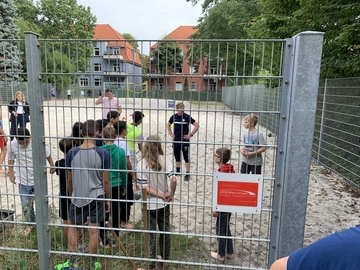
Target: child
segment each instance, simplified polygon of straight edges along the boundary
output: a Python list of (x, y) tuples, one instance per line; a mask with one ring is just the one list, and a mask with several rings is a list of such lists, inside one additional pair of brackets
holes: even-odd
[(142, 131), (138, 126), (143, 123), (142, 122), (145, 115), (140, 111), (135, 111), (132, 116), (133, 122), (129, 123), (128, 121), (127, 126), (127, 132), (126, 139), (130, 148), (130, 159), (133, 169), (135, 170), (137, 166), (137, 161), (135, 148), (135, 144), (137, 141), (138, 148), (141, 153), (142, 149), (142, 142), (144, 139), (142, 132)]
[(127, 125), (125, 121), (119, 121), (114, 124), (114, 127), (117, 133), (117, 138), (114, 143), (120, 148), (124, 149), (126, 156), (126, 164), (128, 172), (128, 177), (127, 190), (125, 196), (121, 196), (122, 201), (120, 204), (120, 210), (121, 228), (133, 229), (135, 227), (129, 222), (131, 207), (133, 204), (134, 195), (133, 190), (133, 178), (136, 185), (136, 174), (132, 171), (133, 169), (130, 159), (130, 149), (125, 137), (127, 134)]
[[(35, 189), (34, 182), (32, 148), (30, 133), (28, 129), (23, 127), (17, 128), (17, 136), (14, 137), (17, 139), (11, 140), (8, 155), (9, 175), (9, 179), (13, 184), (18, 183), (18, 187), (21, 201), (22, 209), (23, 216), (26, 221), (29, 217), (29, 222), (35, 222), (34, 201), (34, 193)], [(50, 154), (50, 152), (46, 147), (46, 158), (48, 162), (53, 168), (49, 169), (51, 174), (55, 173), (54, 163)], [(14, 169), (15, 159), (16, 161), (16, 178), (14, 174)]]
[[(175, 174), (174, 175), (171, 159), (166, 160), (161, 144), (161, 140), (159, 136), (153, 135), (148, 137), (143, 148), (143, 159), (138, 163), (137, 172), (139, 182), (148, 182), (146, 189), (148, 196), (148, 207), (149, 229), (153, 232), (149, 234), (150, 248), (150, 258), (157, 258), (156, 232), (158, 226), (158, 230), (160, 233), (159, 240), (160, 256), (165, 260), (170, 259), (171, 239), (170, 234), (164, 234), (160, 232), (170, 232), (170, 205), (167, 203), (172, 201), (175, 193), (177, 181)], [(153, 261), (149, 268), (154, 268), (155, 266)], [(163, 267), (167, 267), (167, 263), (164, 263)], [(169, 190), (168, 179), (170, 182), (170, 188)]]
[[(114, 140), (117, 136), (115, 128), (111, 127), (105, 127), (103, 130), (104, 145), (100, 148), (104, 148), (110, 155), (111, 165), (111, 169), (109, 173), (109, 177), (111, 189), (111, 198), (112, 198), (110, 211), (111, 215), (112, 228), (120, 228), (120, 204), (119, 199), (126, 194), (127, 181), (126, 162), (126, 158), (125, 151), (121, 148), (114, 144)], [(100, 230), (100, 237), (102, 242), (99, 244), (105, 248), (109, 247), (109, 242), (106, 236), (106, 230)], [(119, 231), (115, 229), (115, 233), (119, 236)], [(105, 226), (101, 222), (100, 226)]]
[[(231, 213), (225, 212), (217, 212), (213, 211), (213, 216), (217, 218), (216, 223), (216, 234), (219, 236), (218, 241), (218, 252), (211, 252), (210, 255), (213, 259), (220, 261), (224, 261), (226, 254), (226, 258), (231, 259), (234, 252), (233, 249), (233, 243), (232, 239), (221, 238), (221, 236), (231, 237), (230, 224)], [(226, 148), (218, 148), (215, 152), (214, 157), (214, 161), (219, 167), (218, 171), (224, 173), (235, 173), (234, 169), (232, 164), (228, 163), (230, 159), (231, 155), (230, 149)]]
[(119, 117), (120, 115), (118, 111), (109, 111), (107, 115), (107, 126), (111, 126), (111, 128), (114, 124), (115, 123), (119, 121)]
[(7, 149), (7, 145), (8, 139), (3, 129), (3, 127), (2, 116), (0, 112), (0, 151), (1, 149), (0, 156), (0, 166), (2, 166), (4, 167), (4, 169), (3, 169), (0, 167), (0, 173), (5, 173), (5, 159), (8, 150)]
[[(83, 225), (89, 216), (89, 253), (93, 255), (89, 257), (89, 269), (101, 269), (101, 264), (96, 261), (97, 247), (99, 235), (99, 230), (93, 227), (98, 227), (100, 222), (105, 219), (105, 212), (109, 212), (110, 208), (110, 202), (102, 200), (106, 197), (109, 199), (111, 194), (108, 175), (108, 171), (110, 167), (110, 156), (106, 150), (95, 146), (95, 139), (99, 129), (98, 124), (93, 120), (88, 120), (82, 126), (81, 134), (83, 137), (83, 142), (79, 147), (73, 148), (69, 151), (66, 157), (66, 167), (68, 167), (68, 191), (71, 197), (71, 202), (69, 212), (69, 224), (72, 225), (76, 224)], [(72, 226), (68, 228), (69, 244), (69, 252), (76, 252), (77, 237), (76, 236), (76, 228)], [(75, 255), (71, 254), (69, 258), (68, 262), (64, 264), (70, 268), (76, 266), (76, 260)]]
[(263, 161), (261, 152), (262, 154), (266, 150), (265, 146), (258, 146), (261, 145), (265, 145), (266, 143), (263, 135), (260, 131), (256, 129), (256, 125), (258, 121), (258, 117), (254, 114), (249, 114), (244, 117), (244, 128), (248, 130), (246, 130), (243, 135), (243, 140), (245, 145), (241, 147), (241, 155), (243, 156), (242, 160), (241, 169), (241, 173), (254, 174), (261, 174), (262, 164)]
[[(169, 136), (173, 138), (173, 151), (175, 159), (176, 172), (180, 174), (181, 168), (181, 151), (185, 162), (186, 173), (184, 177), (184, 181), (190, 181), (190, 161), (189, 157), (190, 145), (190, 139), (195, 135), (199, 128), (199, 123), (188, 114), (184, 112), (185, 106), (182, 102), (178, 102), (176, 106), (177, 113), (171, 116), (168, 122), (167, 128)], [(190, 131), (190, 125), (191, 123), (194, 127), (192, 131)], [(173, 131), (172, 130), (172, 125), (174, 126)]]
[[(59, 141), (59, 148), (64, 154), (64, 158), (59, 160), (55, 162), (56, 173), (59, 177), (60, 185), (60, 195), (65, 197), (59, 199), (59, 216), (62, 220), (62, 224), (69, 224), (68, 213), (71, 201), (70, 198), (64, 198), (68, 196), (67, 179), (67, 174), (66, 163), (65, 159), (67, 154), (76, 144), (76, 140), (69, 138), (64, 138)], [(66, 242), (68, 242), (68, 227), (64, 225), (63, 231)]]
[(95, 142), (96, 146), (101, 147), (104, 143), (102, 135), (102, 131), (104, 127), (106, 127), (108, 123), (107, 120), (101, 119), (96, 120), (97, 124), (98, 122), (99, 127), (99, 131)]

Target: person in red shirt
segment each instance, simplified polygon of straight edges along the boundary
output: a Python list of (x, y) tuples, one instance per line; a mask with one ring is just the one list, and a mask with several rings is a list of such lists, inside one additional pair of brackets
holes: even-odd
[[(234, 252), (233, 247), (233, 243), (232, 239), (226, 238), (220, 238), (223, 236), (227, 237), (231, 237), (230, 224), (231, 213), (227, 212), (218, 212), (214, 211), (213, 216), (217, 218), (216, 221), (216, 234), (219, 236), (218, 241), (218, 252), (211, 252), (210, 255), (212, 258), (222, 262), (226, 258), (231, 260)], [(228, 163), (230, 159), (231, 155), (231, 149), (221, 147), (216, 150), (214, 156), (214, 161), (219, 167), (218, 172), (227, 173), (236, 173), (232, 164)]]

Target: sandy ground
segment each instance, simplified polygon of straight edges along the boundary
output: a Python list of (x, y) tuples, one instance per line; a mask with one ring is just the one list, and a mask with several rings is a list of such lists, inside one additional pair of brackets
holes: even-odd
[[(231, 147), (233, 153), (231, 161), (239, 173), (241, 159), (238, 145), (243, 131), (241, 115), (233, 114), (220, 103), (206, 102), (185, 102), (185, 112), (189, 113), (200, 123), (200, 129), (191, 141), (191, 178), (190, 182), (184, 182), (180, 176), (178, 180), (178, 188), (172, 208), (172, 215), (173, 232), (187, 234), (191, 236), (198, 236), (202, 238), (210, 250), (217, 251), (217, 244), (215, 236), (215, 219), (211, 216), (212, 190), (212, 175), (217, 168), (213, 161), (214, 150), (221, 145)], [(315, 240), (335, 231), (341, 230), (358, 224), (359, 214), (359, 207), (357, 203), (357, 195), (344, 185), (339, 177), (319, 166), (312, 164), (311, 169), (304, 240), (304, 244), (308, 244)], [(235, 238), (235, 250), (236, 258), (231, 264), (255, 267), (264, 267), (267, 256), (265, 239), (269, 238), (269, 210), (272, 200), (272, 179), (274, 172), (275, 149), (270, 146), (274, 144), (274, 137), (266, 137), (269, 147), (266, 152), (264, 170), (263, 212), (259, 215), (237, 214), (232, 215), (231, 228)], [(73, 122), (101, 118), (101, 108), (94, 105), (94, 99), (77, 99), (70, 101), (44, 101), (44, 107), (45, 133), (47, 146), (51, 151), (54, 161), (63, 157), (56, 144), (60, 138), (70, 135)], [(158, 134), (164, 141), (165, 156), (172, 159), (171, 137), (167, 136), (166, 125), (169, 118), (175, 111), (168, 106), (167, 100), (122, 99), (123, 109), (122, 119), (131, 121), (131, 113), (135, 110), (142, 110), (145, 114), (142, 129), (145, 138), (152, 134)], [(17, 187), (12, 185), (6, 177), (1, 175), (1, 200), (2, 208), (16, 210), (18, 220), (21, 216), (21, 208), (18, 196), (14, 196), (17, 192)], [(48, 188), (50, 197), (59, 193), (58, 176), (48, 174)], [(135, 223), (141, 219), (140, 203), (136, 203), (132, 210), (132, 221)], [(7, 110), (3, 109), (3, 119), (5, 131), (9, 131)], [(50, 198), (51, 204), (57, 207), (59, 201), (55, 198)], [(264, 134), (268, 134), (267, 130), (259, 128)], [(203, 261), (209, 260), (208, 256), (204, 255)]]

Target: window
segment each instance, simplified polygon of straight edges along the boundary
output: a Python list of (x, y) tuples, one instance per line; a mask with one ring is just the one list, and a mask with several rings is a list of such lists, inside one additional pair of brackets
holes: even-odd
[(94, 66), (94, 72), (101, 72), (101, 64), (99, 63), (95, 63)]
[(113, 54), (115, 55), (119, 55), (120, 54), (120, 50), (117, 46), (117, 48), (113, 48)]
[(88, 81), (88, 79), (86, 78), (80, 78), (79, 81), (79, 86), (82, 87), (88, 87), (89, 86)]
[(159, 90), (163, 90), (163, 83), (156, 83), (156, 89)]
[(196, 82), (190, 82), (189, 85), (189, 90), (192, 91), (196, 91)]
[(177, 91), (181, 91), (182, 89), (182, 82), (176, 82), (176, 86), (175, 90)]
[(95, 47), (94, 50), (94, 56), (99, 56), (100, 54), (100, 49), (97, 47)]
[(182, 67), (180, 66), (181, 67), (177, 67), (176, 72), (177, 73), (182, 73)]
[(113, 72), (119, 72), (120, 70), (120, 65), (118, 64), (114, 64), (113, 67)]
[(94, 79), (94, 86), (97, 87), (101, 87), (102, 81), (101, 83), (101, 79)]
[(211, 75), (215, 75), (216, 73), (216, 68), (215, 67), (211, 67), (210, 69), (210, 73), (209, 74)]
[(190, 74), (195, 74), (196, 72), (195, 71), (195, 67), (190, 67)]

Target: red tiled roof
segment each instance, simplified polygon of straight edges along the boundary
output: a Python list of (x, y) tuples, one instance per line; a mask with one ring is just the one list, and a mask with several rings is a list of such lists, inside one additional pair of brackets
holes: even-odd
[(174, 39), (183, 40), (190, 39), (190, 36), (196, 32), (197, 32), (198, 28), (197, 30), (196, 26), (180, 26), (177, 28), (165, 37), (165, 39)]
[[(107, 46), (110, 47), (120, 47), (120, 54), (122, 57), (124, 61), (130, 61), (141, 66), (142, 65), (139, 54), (129, 42), (126, 42), (122, 35), (119, 33), (113, 28), (108, 24), (97, 24), (95, 27), (95, 33), (93, 39), (94, 40), (99, 40), (108, 41)], [(135, 59), (133, 59), (133, 51), (135, 51)]]
[[(184, 40), (186, 40), (190, 39), (190, 36), (199, 30), (195, 27), (197, 26), (180, 26), (177, 28), (169, 34), (162, 39)], [(157, 43), (155, 43), (155, 44), (151, 46), (151, 48), (155, 48), (157, 47)]]

